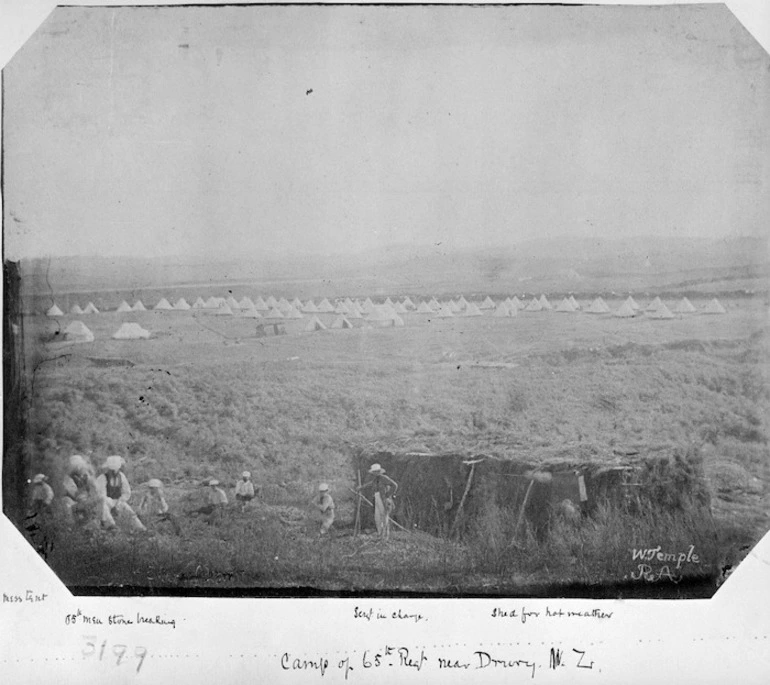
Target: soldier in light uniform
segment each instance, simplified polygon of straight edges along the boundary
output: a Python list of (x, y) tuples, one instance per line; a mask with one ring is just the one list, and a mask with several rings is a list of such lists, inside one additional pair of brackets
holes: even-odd
[(335, 507), (334, 502), (329, 492), (329, 485), (322, 482), (319, 486), (319, 495), (315, 503), (315, 505), (321, 516), (321, 520), (320, 535), (323, 536), (329, 533), (335, 518)]
[(377, 462), (370, 467), (369, 472), (372, 476), (370, 480), (360, 486), (357, 490), (358, 492), (370, 486), (374, 493), (374, 516), (377, 530), (381, 539), (388, 539), (390, 534), (390, 516), (395, 507), (393, 500), (398, 489), (398, 484), (386, 474), (384, 470)]
[(103, 499), (97, 489), (92, 466), (82, 455), (72, 455), (69, 459), (66, 474), (62, 482), (62, 487), (64, 494), (61, 498), (62, 511), (65, 522), (69, 525), (73, 525), (76, 521), (82, 524), (94, 523), (98, 524), (101, 519), (103, 507)]
[(125, 519), (131, 531), (146, 531), (146, 528), (128, 503), (131, 495), (131, 489), (127, 478), (121, 470), (125, 462), (121, 456), (111, 456), (106, 459), (104, 466), (104, 471), (96, 480), (96, 488), (103, 499), (102, 516), (102, 525), (108, 529), (116, 529), (115, 514), (121, 519)]
[(31, 482), (32, 486), (30, 496), (30, 510), (32, 515), (49, 512), (54, 499), (54, 493), (47, 481), (47, 475), (40, 473), (35, 475)]
[(219, 487), (220, 483), (217, 479), (212, 479), (202, 484), (208, 487), (206, 493), (206, 504), (188, 513), (194, 514), (203, 514), (209, 516), (208, 522), (211, 523), (220, 516), (220, 512), (228, 503), (228, 499), (224, 490)]
[(148, 490), (144, 495), (139, 503), (138, 510), (140, 516), (148, 525), (152, 525), (166, 521), (170, 523), (174, 531), (177, 535), (181, 535), (181, 529), (177, 518), (170, 511), (163, 493), (163, 483), (158, 479), (152, 479), (147, 482)]
[(241, 504), (242, 508), (255, 498), (255, 490), (254, 485), (251, 480), (251, 475), (249, 471), (244, 471), (240, 480), (236, 483), (235, 490), (235, 500)]

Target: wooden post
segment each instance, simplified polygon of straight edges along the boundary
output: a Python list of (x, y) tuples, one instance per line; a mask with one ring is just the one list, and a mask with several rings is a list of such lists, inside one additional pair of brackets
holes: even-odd
[[(374, 504), (365, 497), (351, 488), (346, 488), (349, 490), (354, 494), (355, 494), (362, 500), (370, 506), (374, 508)], [(391, 522), (400, 529), (405, 532), (411, 532), (406, 528), (400, 524), (392, 518), (389, 518)]]
[[(360, 518), (361, 512), (361, 497), (357, 497), (357, 503), (356, 512), (354, 528), (354, 537), (359, 536), (361, 529), (361, 522)], [(362, 487), (361, 486), (361, 475), (360, 470), (357, 469), (357, 480), (358, 488)]]
[(513, 540), (517, 539), (519, 532), (523, 519), (526, 507), (532, 489), (535, 482), (534, 478), (531, 479), (525, 494), (525, 496), (521, 506), (515, 529), (514, 528)]
[(465, 501), (469, 492), (472, 482), (476, 463), (472, 463), (470, 471), (463, 494), (456, 513), (450, 532), (450, 538), (454, 535), (460, 521)]

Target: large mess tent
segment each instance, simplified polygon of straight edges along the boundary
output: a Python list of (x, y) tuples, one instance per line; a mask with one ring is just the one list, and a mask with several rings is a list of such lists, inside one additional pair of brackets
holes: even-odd
[(64, 329), (64, 340), (68, 342), (79, 343), (94, 342), (94, 334), (87, 328), (83, 322), (77, 320), (72, 322)]

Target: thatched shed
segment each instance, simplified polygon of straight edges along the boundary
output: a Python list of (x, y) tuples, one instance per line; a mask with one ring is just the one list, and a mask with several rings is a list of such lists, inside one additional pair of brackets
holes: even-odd
[[(368, 449), (360, 451), (353, 459), (354, 479), (367, 482), (369, 466), (378, 462), (399, 485), (393, 519), (408, 529), (417, 529), (439, 536), (462, 535), (478, 530), (478, 522), (493, 514), (507, 520), (507, 526), (515, 535), (528, 525), (540, 538), (547, 535), (549, 524), (556, 512), (567, 510), (589, 517), (599, 504), (611, 504), (629, 511), (652, 506), (672, 510), (693, 506), (710, 508), (710, 498), (699, 457), (689, 452), (683, 453), (672, 447), (648, 448), (646, 453), (619, 454), (615, 453), (570, 456), (559, 453), (529, 457), (457, 453), (434, 454)], [(365, 504), (361, 509), (360, 525), (365, 529), (374, 527), (373, 509)]]

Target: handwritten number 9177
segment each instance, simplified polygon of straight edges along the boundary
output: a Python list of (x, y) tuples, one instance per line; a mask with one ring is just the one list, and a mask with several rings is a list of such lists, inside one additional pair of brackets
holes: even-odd
[[(98, 660), (103, 661), (107, 652), (107, 659), (115, 658), (115, 666), (119, 666), (124, 660), (128, 651), (127, 645), (121, 644), (116, 644), (112, 645), (111, 653), (107, 650), (108, 640), (103, 640), (98, 646), (96, 636), (83, 636), (86, 641), (86, 645), (82, 652), (84, 658), (96, 657), (98, 654)], [(134, 657), (138, 660), (136, 672), (140, 671), (147, 653), (147, 648), (138, 645), (134, 650)]]

